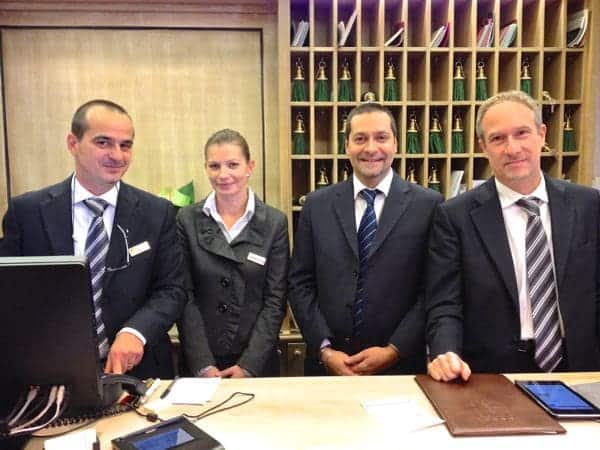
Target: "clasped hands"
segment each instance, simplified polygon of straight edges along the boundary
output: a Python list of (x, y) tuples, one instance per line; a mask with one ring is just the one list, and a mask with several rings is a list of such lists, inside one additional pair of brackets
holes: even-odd
[(321, 360), (328, 372), (333, 375), (371, 375), (379, 373), (393, 365), (398, 361), (399, 357), (397, 349), (391, 345), (384, 347), (370, 347), (362, 351), (351, 356), (344, 352), (328, 347), (324, 348), (321, 352)]

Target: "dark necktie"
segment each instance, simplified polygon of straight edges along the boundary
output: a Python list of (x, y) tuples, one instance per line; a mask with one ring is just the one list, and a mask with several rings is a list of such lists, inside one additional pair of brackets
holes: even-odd
[(526, 236), (527, 291), (531, 306), (534, 329), (535, 351), (535, 362), (542, 370), (549, 372), (555, 369), (562, 359), (562, 347), (555, 279), (549, 245), (540, 217), (540, 200), (534, 197), (518, 199), (517, 204), (527, 212), (528, 217)]
[(364, 212), (359, 225), (358, 234), (359, 268), (359, 272), (356, 296), (354, 305), (353, 318), (354, 322), (353, 331), (354, 337), (360, 337), (363, 324), (363, 313), (364, 307), (367, 301), (367, 294), (365, 286), (366, 282), (368, 264), (368, 260), (370, 255), (370, 248), (377, 229), (377, 220), (374, 207), (374, 200), (379, 190), (364, 189), (358, 193), (366, 202), (367, 206)]
[(93, 218), (88, 231), (85, 247), (85, 254), (89, 263), (91, 279), (94, 309), (98, 342), (99, 355), (101, 359), (105, 358), (108, 353), (108, 341), (105, 328), (102, 317), (102, 307), (101, 303), (102, 291), (102, 282), (105, 271), (105, 261), (109, 245), (109, 239), (104, 225), (103, 216), (104, 211), (109, 203), (99, 198), (89, 198), (83, 202), (90, 210), (93, 214)]

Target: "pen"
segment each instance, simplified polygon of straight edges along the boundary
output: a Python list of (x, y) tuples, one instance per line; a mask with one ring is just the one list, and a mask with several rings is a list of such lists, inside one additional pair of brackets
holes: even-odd
[(177, 378), (174, 378), (167, 387), (162, 393), (160, 397), (160, 399), (162, 399), (166, 397), (168, 395), (176, 381), (177, 381)]
[(156, 378), (152, 383), (145, 393), (140, 399), (139, 404), (144, 404), (157, 389), (161, 382), (160, 378)]

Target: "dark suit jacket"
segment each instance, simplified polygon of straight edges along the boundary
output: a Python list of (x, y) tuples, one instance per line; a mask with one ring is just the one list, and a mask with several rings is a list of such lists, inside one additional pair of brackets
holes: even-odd
[[(255, 213), (242, 232), (229, 244), (216, 222), (202, 211), (204, 201), (182, 209), (178, 215), (178, 232), (183, 245), (185, 257), (186, 287), (188, 302), (181, 320), (178, 324), (184, 352), (189, 369), (194, 373), (210, 365), (215, 365), (215, 357), (222, 358), (232, 355), (240, 355), (237, 364), (256, 375), (262, 375), (266, 363), (275, 350), (285, 310), (286, 279), (289, 257), (287, 219), (283, 213), (267, 205), (255, 197)], [(266, 258), (264, 264), (251, 261), (248, 257), (250, 253)]]
[[(351, 340), (353, 324), (353, 305), (355, 300), (359, 266), (353, 183), (351, 179), (309, 194), (299, 218), (289, 276), (289, 300), (307, 346), (307, 371), (314, 372), (321, 344), (328, 337), (336, 349), (355, 354)], [(421, 302), (426, 245), (433, 211), (442, 198), (438, 193), (404, 181), (394, 174), (389, 194), (385, 201), (372, 247), (366, 284), (368, 301), (364, 309), (365, 332), (358, 349), (393, 344), (400, 352), (400, 362), (390, 371), (396, 373), (409, 373), (422, 372), (425, 366), (424, 345), (424, 316)]]
[[(142, 361), (131, 373), (140, 377), (172, 377), (171, 346), (167, 331), (179, 316), (184, 305), (182, 255), (176, 238), (175, 215), (173, 206), (165, 200), (121, 182), (118, 197), (114, 224), (106, 261), (107, 267), (120, 267), (125, 263), (126, 251), (123, 234), (116, 228), (117, 224), (127, 231), (129, 248), (147, 241), (151, 249), (132, 257), (130, 266), (122, 270), (105, 273), (103, 281), (103, 319), (110, 343), (121, 328), (130, 327), (140, 332), (147, 340)], [(8, 210), (3, 221), (4, 236), (0, 243), (0, 256), (11, 256), (73, 255), (73, 238), (71, 187), (71, 176), (65, 181), (41, 190), (27, 193), (11, 199)]]
[[(525, 370), (514, 363), (520, 336), (520, 323), (517, 285), (501, 208), (494, 181), (490, 179), (485, 184), (438, 207), (434, 220), (429, 246), (426, 306), (427, 314), (427, 340), (432, 358), (447, 351), (457, 352), (476, 372), (516, 372)], [(600, 241), (598, 237), (600, 222), (600, 197), (596, 190), (546, 177), (552, 228), (552, 241), (560, 309), (564, 324), (569, 370), (600, 370), (600, 365)]]

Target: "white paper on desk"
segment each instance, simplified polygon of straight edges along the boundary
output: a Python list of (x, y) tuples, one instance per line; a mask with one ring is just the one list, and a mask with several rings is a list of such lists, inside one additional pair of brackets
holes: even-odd
[(391, 424), (397, 429), (405, 431), (414, 431), (444, 423), (443, 420), (427, 411), (410, 398), (400, 397), (391, 397), (379, 400), (362, 402), (363, 407), (370, 416), (377, 421), (384, 424)]
[(203, 404), (211, 400), (221, 380), (218, 376), (211, 378), (178, 378), (171, 387), (169, 392), (164, 399), (171, 404)]

